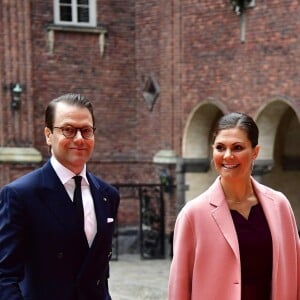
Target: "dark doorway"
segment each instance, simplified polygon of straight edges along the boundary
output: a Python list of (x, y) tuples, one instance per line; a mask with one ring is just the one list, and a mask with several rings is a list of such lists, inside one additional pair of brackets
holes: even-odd
[(164, 186), (157, 184), (113, 184), (119, 190), (121, 198), (121, 202), (118, 215), (118, 220), (114, 240), (113, 259), (117, 259), (119, 253), (140, 253), (142, 259), (146, 259), (165, 258), (165, 222), (164, 200), (163, 196), (164, 192)]

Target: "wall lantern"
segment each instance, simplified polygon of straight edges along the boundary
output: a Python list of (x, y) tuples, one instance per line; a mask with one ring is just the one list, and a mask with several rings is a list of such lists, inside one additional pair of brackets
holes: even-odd
[(173, 179), (168, 170), (166, 169), (162, 169), (159, 174), (161, 186), (162, 184), (164, 188), (164, 190), (167, 193), (172, 193), (173, 187)]
[(230, 0), (232, 7), (233, 11), (238, 15), (241, 15), (247, 7), (248, 8), (253, 8), (255, 5), (255, 0)]
[(240, 16), (240, 39), (242, 43), (244, 43), (246, 39), (246, 18), (245, 13), (244, 13), (247, 8), (251, 8), (255, 7), (255, 0), (230, 0), (231, 6), (232, 6), (232, 10), (239, 16)]
[(14, 84), (12, 84), (10, 85), (11, 95), (12, 96), (11, 101), (11, 108), (14, 110), (19, 110), (21, 102), (21, 95), (23, 91), (23, 90), (22, 86), (18, 83)]

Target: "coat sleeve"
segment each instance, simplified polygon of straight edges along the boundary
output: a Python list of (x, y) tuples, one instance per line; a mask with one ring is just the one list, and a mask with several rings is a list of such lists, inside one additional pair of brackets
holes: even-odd
[(175, 226), (174, 234), (173, 253), (173, 257), (170, 270), (169, 282), (168, 295), (168, 300), (191, 300), (192, 281), (193, 267), (194, 263), (195, 251), (195, 243), (194, 232), (193, 227), (190, 220), (184, 210), (178, 215)]
[(18, 200), (17, 194), (13, 190), (12, 188), (5, 186), (0, 193), (0, 300), (19, 300), (23, 299), (19, 286), (19, 282), (23, 279), (24, 273), (24, 255), (25, 247), (24, 243), (25, 239), (25, 223), (22, 205)]
[(296, 285), (297, 289), (297, 300), (300, 300), (300, 245), (299, 232), (298, 230), (296, 221), (292, 207), (291, 207), (289, 203), (289, 208), (290, 218), (293, 225), (293, 234), (296, 247), (297, 255), (297, 271), (296, 269), (297, 275), (297, 281)]

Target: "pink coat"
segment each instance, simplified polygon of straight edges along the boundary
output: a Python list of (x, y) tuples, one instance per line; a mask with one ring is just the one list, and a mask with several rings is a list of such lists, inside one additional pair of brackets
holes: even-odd
[[(187, 203), (178, 216), (175, 227), (174, 242), (174, 257), (171, 263), (168, 300), (241, 300), (241, 277), (238, 241), (233, 222), (220, 182), (218, 178), (208, 190), (193, 200)], [(273, 261), (272, 300), (300, 300), (300, 247), (297, 227), (289, 201), (282, 193), (275, 191), (259, 183), (252, 178), (252, 182), (256, 193), (263, 208), (271, 232), (273, 244)]]

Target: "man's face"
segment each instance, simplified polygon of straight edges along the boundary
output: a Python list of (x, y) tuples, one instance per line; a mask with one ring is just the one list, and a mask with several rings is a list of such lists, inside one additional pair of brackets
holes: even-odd
[(59, 127), (72, 126), (78, 128), (82, 128), (87, 126), (92, 127), (94, 126), (91, 114), (88, 109), (60, 102), (56, 104), (54, 117), (53, 131), (46, 127), (45, 132), (46, 142), (51, 148), (52, 153), (59, 162), (67, 168), (76, 174), (80, 173), (85, 163), (88, 161), (92, 154), (94, 147), (94, 136), (88, 139), (84, 139), (79, 129), (74, 138), (66, 138), (63, 134), (61, 129), (55, 127)]

